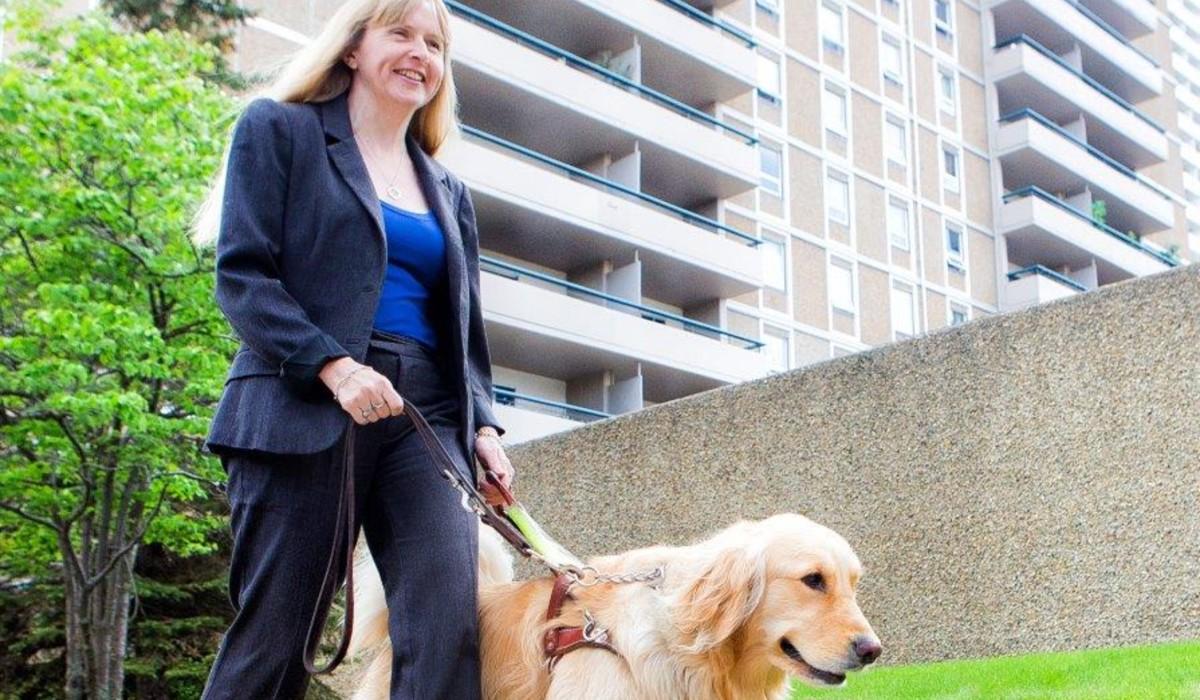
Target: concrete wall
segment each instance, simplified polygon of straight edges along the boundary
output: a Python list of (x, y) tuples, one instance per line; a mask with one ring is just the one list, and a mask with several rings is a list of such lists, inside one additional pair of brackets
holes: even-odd
[(591, 555), (660, 542), (683, 543), (738, 519), (786, 511), (801, 512), (843, 533), (867, 566), (859, 599), (885, 643), (889, 663), (1108, 646), (1200, 637), (1200, 314), (1200, 268), (1185, 268), (1013, 314), (1000, 316), (754, 382), (718, 389), (514, 448), (518, 493), (551, 533), (580, 554)]

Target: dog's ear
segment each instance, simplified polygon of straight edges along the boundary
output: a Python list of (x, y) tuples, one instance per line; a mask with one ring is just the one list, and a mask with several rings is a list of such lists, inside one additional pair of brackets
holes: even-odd
[(706, 564), (699, 566), (694, 580), (682, 588), (673, 605), (681, 650), (687, 653), (703, 653), (720, 645), (745, 623), (761, 602), (765, 586), (765, 555), (760, 547), (725, 547), (710, 557)]

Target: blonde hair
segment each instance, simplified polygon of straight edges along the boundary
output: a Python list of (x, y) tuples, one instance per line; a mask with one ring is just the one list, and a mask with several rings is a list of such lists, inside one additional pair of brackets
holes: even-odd
[[(444, 62), (443, 80), (433, 97), (413, 115), (409, 128), (424, 151), (434, 157), (443, 144), (458, 132), (457, 97), (451, 69), (451, 41), (448, 12), (442, 0), (351, 0), (341, 6), (326, 23), (318, 36), (287, 59), (270, 84), (244, 101), (242, 109), (257, 97), (267, 97), (280, 102), (308, 103), (328, 101), (350, 87), (354, 72), (343, 62), (343, 57), (358, 47), (369, 26), (394, 24), (400, 22), (412, 8), (422, 2), (432, 2), (444, 40), (441, 57)], [(211, 188), (199, 207), (193, 220), (191, 238), (199, 248), (216, 242), (219, 231), (229, 149), (228, 144)]]

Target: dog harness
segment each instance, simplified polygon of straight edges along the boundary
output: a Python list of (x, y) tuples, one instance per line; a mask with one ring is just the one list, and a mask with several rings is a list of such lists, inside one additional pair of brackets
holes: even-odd
[[(608, 630), (599, 627), (588, 611), (584, 610), (585, 625), (581, 626), (561, 626), (547, 629), (543, 638), (543, 649), (550, 672), (563, 655), (579, 648), (588, 647), (603, 649), (620, 656), (612, 644)], [(570, 589), (578, 580), (564, 572), (556, 577), (549, 601), (546, 616), (547, 623), (559, 616), (566, 600), (570, 599)]]

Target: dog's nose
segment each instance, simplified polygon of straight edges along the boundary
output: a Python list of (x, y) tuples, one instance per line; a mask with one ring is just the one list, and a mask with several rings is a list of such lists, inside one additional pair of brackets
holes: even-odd
[(864, 665), (872, 663), (880, 656), (882, 649), (880, 643), (875, 638), (864, 636), (859, 636), (854, 639), (852, 643), (852, 648), (855, 655), (860, 661)]

